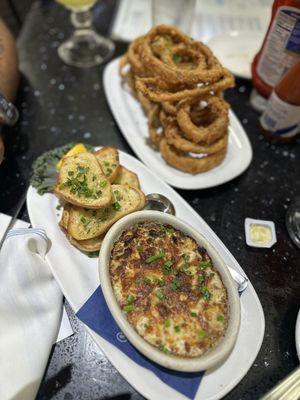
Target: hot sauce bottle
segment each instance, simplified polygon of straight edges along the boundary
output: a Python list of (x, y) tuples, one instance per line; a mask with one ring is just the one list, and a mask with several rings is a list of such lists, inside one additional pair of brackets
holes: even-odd
[(260, 119), (261, 126), (262, 126), (264, 135), (271, 139), (278, 141), (289, 141), (299, 132), (300, 122), (300, 61), (298, 61), (283, 77), (276, 85), (270, 97), (265, 110)]
[(264, 98), (268, 98), (279, 79), (300, 59), (300, 0), (275, 0), (273, 4), (271, 20), (264, 40), (261, 48), (255, 57), (252, 64), (252, 82), (254, 87), (260, 96), (256, 99), (255, 94), (251, 100), (253, 107), (262, 111), (265, 105)]

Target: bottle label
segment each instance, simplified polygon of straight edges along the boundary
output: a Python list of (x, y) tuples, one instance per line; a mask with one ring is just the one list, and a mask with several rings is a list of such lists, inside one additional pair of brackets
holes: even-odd
[(300, 117), (300, 106), (291, 105), (281, 100), (275, 92), (274, 90), (268, 102), (267, 107), (265, 111), (260, 118), (260, 123), (264, 129), (271, 132), (275, 135), (282, 137), (291, 137), (297, 134), (299, 129)]
[(274, 18), (269, 34), (267, 38), (262, 52), (257, 65), (257, 71), (259, 75), (269, 86), (274, 87), (280, 79), (296, 62), (300, 57), (300, 42), (299, 38), (300, 32), (300, 9), (293, 7), (283, 6), (278, 8), (277, 12)]

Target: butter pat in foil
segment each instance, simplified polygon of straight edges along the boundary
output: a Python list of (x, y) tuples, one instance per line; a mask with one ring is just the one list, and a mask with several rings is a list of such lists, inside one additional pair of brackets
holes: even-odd
[(270, 221), (253, 219), (249, 218), (245, 218), (245, 229), (246, 241), (247, 245), (254, 247), (265, 248), (269, 248), (273, 246), (277, 242), (274, 222)]

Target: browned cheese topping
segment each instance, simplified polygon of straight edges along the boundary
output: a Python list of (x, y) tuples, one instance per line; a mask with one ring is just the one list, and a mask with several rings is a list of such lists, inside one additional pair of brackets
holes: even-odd
[(198, 245), (195, 240), (170, 226), (150, 221), (146, 221), (132, 226), (124, 231), (113, 246), (110, 263), (110, 271), (112, 286), (118, 302), (129, 322), (139, 334), (148, 342), (164, 352), (179, 356), (190, 357), (200, 356), (217, 345), (224, 335), (228, 324), (228, 308), (227, 293), (220, 276), (214, 267), (206, 250)]

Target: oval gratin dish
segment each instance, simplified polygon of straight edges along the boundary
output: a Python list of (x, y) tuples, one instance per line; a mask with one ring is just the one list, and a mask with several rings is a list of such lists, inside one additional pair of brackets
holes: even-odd
[[(212, 245), (198, 232), (187, 223), (174, 216), (156, 211), (138, 211), (124, 217), (114, 224), (105, 237), (101, 247), (99, 259), (99, 272), (102, 291), (110, 311), (117, 324), (130, 342), (134, 346), (144, 355), (153, 361), (162, 366), (173, 370), (185, 372), (194, 372), (206, 370), (215, 367), (226, 359), (234, 347), (238, 334), (240, 323), (240, 301), (237, 289), (228, 269), (222, 258)], [(137, 332), (128, 321), (117, 300), (112, 286), (109, 268), (112, 248), (124, 230), (131, 226), (145, 221), (152, 221), (162, 224), (172, 225), (171, 226), (194, 239), (199, 245), (205, 248), (212, 261), (214, 267), (218, 272), (227, 291), (228, 311), (228, 324), (224, 336), (216, 346), (202, 355), (197, 357), (183, 357), (165, 353), (149, 343), (141, 336)]]

